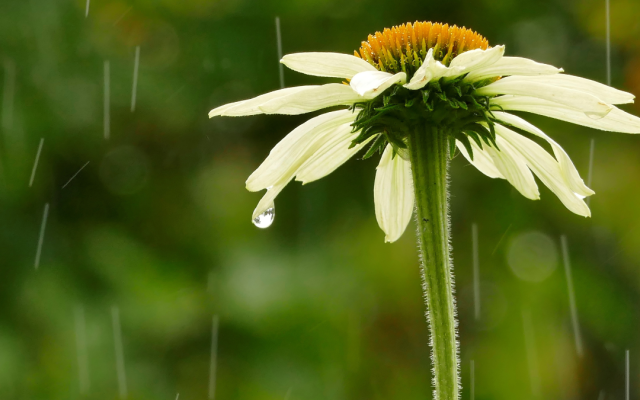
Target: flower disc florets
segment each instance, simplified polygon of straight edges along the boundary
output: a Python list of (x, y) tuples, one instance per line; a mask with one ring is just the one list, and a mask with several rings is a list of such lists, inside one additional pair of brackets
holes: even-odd
[(447, 67), (452, 59), (463, 52), (479, 48), (485, 50), (489, 47), (487, 39), (475, 32), (464, 27), (460, 28), (455, 25), (415, 21), (414, 25), (410, 23), (392, 27), (368, 36), (368, 41), (363, 41), (359, 50), (355, 55), (367, 61), (379, 70), (394, 73), (402, 71), (406, 73), (409, 80), (422, 64), (429, 49), (433, 49), (433, 57)]
[[(469, 137), (482, 149), (482, 142), (496, 148), (493, 118), (490, 108), (490, 96), (477, 96), (474, 91), (496, 79), (466, 83), (465, 74), (454, 77), (443, 77), (430, 83), (418, 90), (412, 90), (400, 85), (394, 85), (371, 101), (355, 103), (351, 109), (359, 113), (352, 126), (354, 132), (361, 131), (351, 144), (355, 146), (377, 135), (364, 159), (383, 151), (388, 143), (393, 146), (395, 152), (404, 155), (407, 139), (412, 129), (430, 127), (448, 135), (453, 156), (457, 139), (464, 145), (472, 158), (473, 152)], [(382, 71), (405, 72), (409, 81), (427, 58), (435, 59), (444, 66), (448, 66), (453, 58), (466, 51), (477, 49), (487, 50), (488, 42), (484, 37), (468, 29), (428, 22), (417, 22), (391, 28), (369, 36), (369, 42), (363, 42), (358, 55)]]

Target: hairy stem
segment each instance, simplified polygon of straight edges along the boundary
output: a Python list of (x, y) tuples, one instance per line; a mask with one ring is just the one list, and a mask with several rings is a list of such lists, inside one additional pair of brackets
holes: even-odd
[(433, 127), (415, 129), (411, 136), (409, 145), (417, 209), (418, 237), (422, 263), (428, 323), (430, 327), (434, 381), (434, 396), (436, 400), (459, 400), (458, 346), (456, 336), (457, 325), (453, 292), (454, 291), (449, 239), (450, 232), (448, 210), (448, 195), (447, 180), (449, 155), (447, 135)]

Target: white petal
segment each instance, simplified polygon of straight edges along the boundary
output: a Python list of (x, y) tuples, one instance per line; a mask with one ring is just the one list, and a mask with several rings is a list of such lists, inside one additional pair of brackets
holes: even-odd
[(359, 72), (370, 71), (376, 71), (376, 68), (367, 62), (355, 56), (346, 54), (326, 52), (310, 52), (306, 53), (298, 53), (285, 55), (280, 62), (292, 70), (309, 75), (325, 77), (332, 77), (350, 79)]
[(209, 119), (216, 116), (220, 116), (224, 114), (224, 112), (231, 108), (236, 107), (245, 102), (246, 100), (230, 103), (223, 105), (211, 110), (208, 115), (209, 115)]
[(551, 191), (555, 193), (564, 205), (571, 211), (579, 215), (587, 217), (590, 216), (590, 210), (581, 197), (571, 190), (563, 178), (563, 175), (559, 163), (539, 145), (533, 141), (508, 129), (498, 124), (495, 124), (496, 134), (511, 144), (521, 155), (526, 161), (528, 166), (536, 175)]
[(259, 202), (252, 215), (252, 220), (256, 219), (256, 218), (274, 205), (274, 201), (276, 197), (289, 182), (290, 182), (291, 178), (285, 179), (279, 182), (268, 189)]
[(618, 90), (609, 86), (587, 79), (571, 75), (561, 74), (553, 75), (529, 76), (511, 77), (507, 79), (515, 79), (523, 81), (551, 85), (572, 89), (592, 95), (609, 104), (622, 104), (633, 103), (635, 97), (633, 94)]
[(505, 48), (502, 44), (485, 50), (480, 49), (476, 49), (464, 52), (460, 54), (451, 61), (449, 68), (462, 67), (465, 73), (471, 72), (477, 69), (487, 67), (494, 64), (502, 58), (504, 54)]
[(434, 60), (428, 65), (432, 75), (431, 77), (431, 81), (435, 81), (443, 77), (455, 77), (460, 75), (465, 72), (465, 67), (448, 67), (443, 64), (440, 61)]
[(489, 78), (502, 76), (519, 75), (533, 76), (536, 75), (547, 75), (558, 74), (564, 70), (549, 65), (536, 62), (525, 58), (515, 57), (503, 57), (493, 64), (479, 68), (471, 72), (465, 79), (465, 81), (478, 81)]
[(267, 93), (251, 99), (227, 104), (216, 108), (210, 111), (209, 117), (222, 116), (246, 116), (260, 114), (264, 113), (258, 107), (271, 100), (287, 96), (293, 94), (320, 87), (316, 85), (314, 86), (306, 86), (287, 88)]
[(351, 88), (360, 95), (370, 99), (375, 98), (385, 90), (395, 84), (404, 84), (406, 81), (406, 75), (403, 71), (394, 75), (386, 72), (375, 70), (377, 71), (367, 71), (356, 74), (353, 78), (350, 83)]
[(625, 112), (615, 107), (612, 110), (606, 117), (599, 119), (593, 119), (587, 116), (581, 111), (571, 107), (563, 106), (553, 102), (537, 98), (522, 96), (502, 96), (491, 99), (491, 103), (501, 107), (505, 110), (509, 110), (529, 112), (573, 123), (584, 126), (606, 131), (628, 133), (635, 134), (640, 133), (640, 118)]
[(473, 93), (480, 95), (516, 95), (536, 97), (581, 110), (588, 116), (595, 118), (601, 118), (607, 115), (613, 107), (593, 95), (575, 90), (561, 87), (521, 80), (520, 77), (514, 76), (501, 79), (477, 90)]
[(432, 78), (432, 72), (429, 66), (435, 61), (433, 57), (433, 48), (430, 48), (422, 64), (414, 74), (410, 82), (404, 85), (405, 88), (412, 90), (418, 90), (424, 87)]
[(350, 149), (351, 141), (360, 133), (353, 133), (351, 124), (347, 123), (337, 128), (331, 139), (323, 144), (298, 170), (296, 174), (296, 180), (302, 182), (303, 185), (322, 178), (331, 173), (352, 157), (372, 140), (376, 136), (373, 136)]
[(561, 169), (566, 182), (574, 193), (584, 196), (589, 196), (595, 193), (585, 185), (577, 170), (568, 155), (560, 145), (538, 128), (521, 118), (511, 114), (495, 111), (494, 115), (500, 120), (515, 127), (531, 133), (546, 140), (551, 146), (556, 159), (559, 163)]
[(414, 205), (414, 195), (411, 168), (411, 163), (399, 156), (393, 157), (393, 149), (389, 144), (383, 154), (377, 168), (374, 187), (374, 197), (376, 217), (380, 227), (385, 233), (385, 242), (394, 242), (403, 234), (412, 216)]
[(447, 78), (459, 76), (466, 72), (465, 66), (454, 66), (448, 67), (433, 58), (433, 49), (430, 49), (422, 65), (416, 72), (409, 83), (404, 85), (407, 89), (414, 90), (422, 89), (429, 82), (438, 80), (443, 77)]
[(351, 123), (357, 115), (347, 109), (323, 114), (310, 120), (299, 126), (290, 133), (273, 148), (267, 158), (251, 175), (247, 180), (246, 186), (249, 191), (258, 191), (273, 186), (277, 186), (278, 182), (291, 180), (295, 175), (297, 170), (329, 139), (337, 127), (346, 123)]
[(498, 170), (491, 156), (487, 153), (485, 145), (481, 150), (473, 140), (469, 140), (472, 147), (474, 159), (472, 160), (463, 144), (459, 141), (456, 141), (457, 148), (467, 160), (470, 163), (478, 169), (482, 173), (491, 178), (497, 178), (506, 179)]
[(530, 169), (527, 165), (526, 161), (512, 145), (498, 136), (496, 139), (498, 149), (489, 146), (485, 146), (486, 151), (492, 158), (497, 168), (504, 177), (510, 183), (524, 196), (529, 199), (536, 200), (540, 198), (539, 190)]
[(348, 85), (342, 84), (332, 83), (324, 85), (312, 87), (311, 89), (292, 93), (288, 95), (276, 98), (261, 105), (259, 109), (266, 114), (279, 114), (296, 115), (310, 112), (333, 106), (342, 105), (349, 105), (366, 99), (360, 96)]

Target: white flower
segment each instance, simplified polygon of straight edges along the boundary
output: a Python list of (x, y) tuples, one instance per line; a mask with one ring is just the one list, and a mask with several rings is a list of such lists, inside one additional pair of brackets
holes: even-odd
[[(379, 49), (378, 61), (357, 56), (333, 53), (302, 53), (286, 55), (280, 62), (295, 71), (309, 75), (347, 79), (350, 84), (336, 83), (282, 89), (247, 100), (221, 106), (211, 111), (208, 116), (242, 116), (260, 114), (279, 114), (296, 115), (336, 106), (350, 106), (350, 109), (329, 112), (311, 119), (294, 130), (272, 149), (268, 157), (246, 181), (247, 189), (253, 191), (268, 190), (252, 214), (254, 219), (272, 206), (276, 196), (293, 178), (305, 184), (328, 175), (370, 143), (384, 149), (376, 174), (374, 193), (376, 217), (388, 243), (397, 240), (406, 229), (414, 209), (414, 196), (410, 161), (395, 154), (400, 150), (394, 141), (376, 143), (384, 134), (373, 135), (355, 142), (361, 131), (351, 132), (359, 112), (351, 106), (366, 104), (375, 100), (383, 93), (393, 93), (393, 86), (429, 94), (428, 86), (457, 82), (473, 88), (470, 97), (487, 99), (487, 114), (492, 119), (477, 124), (495, 132), (495, 146), (481, 145), (477, 140), (457, 140), (456, 145), (466, 159), (488, 177), (507, 179), (523, 196), (534, 200), (540, 197), (534, 175), (553, 192), (568, 209), (581, 216), (590, 216), (590, 210), (582, 199), (595, 193), (585, 185), (574, 165), (560, 145), (539, 129), (509, 111), (529, 112), (597, 129), (640, 134), (640, 119), (617, 108), (615, 104), (633, 103), (634, 96), (599, 83), (563, 73), (562, 69), (521, 58), (504, 56), (504, 46), (477, 48), (451, 56), (451, 45), (446, 57), (436, 60), (434, 53), (444, 54), (439, 44), (429, 48), (424, 57), (417, 56), (420, 42), (414, 39), (411, 51), (411, 39), (405, 39), (409, 46), (401, 58), (386, 49)], [(548, 142), (553, 152), (552, 156), (536, 142), (520, 134), (517, 130), (526, 132)], [(402, 60), (402, 68), (415, 66), (409, 77), (394, 60)], [(394, 74), (384, 71), (383, 60), (396, 69)], [(421, 42), (424, 50), (427, 38)]]

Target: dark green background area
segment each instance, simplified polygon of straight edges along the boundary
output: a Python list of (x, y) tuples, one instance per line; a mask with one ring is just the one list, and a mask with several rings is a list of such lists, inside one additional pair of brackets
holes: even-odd
[[(207, 119), (209, 109), (279, 88), (275, 17), (281, 17), (283, 53), (307, 51), (353, 52), (369, 33), (407, 21), (428, 20), (464, 25), (480, 32), (493, 44), (505, 44), (507, 53), (561, 66), (568, 72), (606, 83), (605, 1), (519, 0), (441, 2), (397, 0), (305, 0), (156, 0), (136, 1), (92, 0), (87, 18), (84, 0), (5, 0), (0, 3), (0, 115), (0, 396), (4, 399), (107, 399), (119, 397), (111, 309), (119, 309), (129, 399), (205, 399), (208, 395), (213, 315), (219, 316), (216, 399), (425, 399), (431, 396), (429, 350), (413, 222), (399, 242), (385, 245), (373, 211), (373, 182), (378, 159), (352, 160), (326, 178), (308, 185), (290, 184), (276, 200), (276, 220), (270, 229), (259, 230), (250, 223), (251, 214), (261, 195), (245, 190), (244, 181), (280, 139), (310, 116), (265, 116)], [(488, 179), (459, 156), (451, 163), (452, 227), (460, 328), (463, 398), (469, 399), (470, 363), (475, 362), (475, 399), (596, 399), (603, 390), (608, 399), (623, 399), (625, 349), (630, 349), (632, 398), (639, 398), (640, 213), (637, 209), (640, 137), (598, 131), (524, 114), (565, 148), (586, 180), (591, 140), (595, 139), (591, 220), (571, 214), (547, 188), (541, 187), (541, 201), (527, 201), (505, 181)], [(640, 4), (634, 0), (611, 0), (612, 85), (640, 95)], [(584, 355), (576, 353), (559, 238), (564, 234), (568, 239)], [(481, 301), (480, 320), (474, 318), (471, 224), (478, 224)], [(78, 309), (85, 315), (88, 391), (81, 393), (77, 336)], [(103, 64), (108, 59), (111, 72), (111, 138), (103, 138)], [(135, 47), (141, 53), (135, 113), (130, 111)], [(286, 86), (330, 82), (285, 70)], [(34, 264), (45, 203), (50, 206), (38, 271)], [(45, 141), (32, 187), (28, 184), (41, 137)], [(90, 162), (63, 190), (62, 186), (86, 163)], [(537, 279), (522, 279), (524, 268)]]

